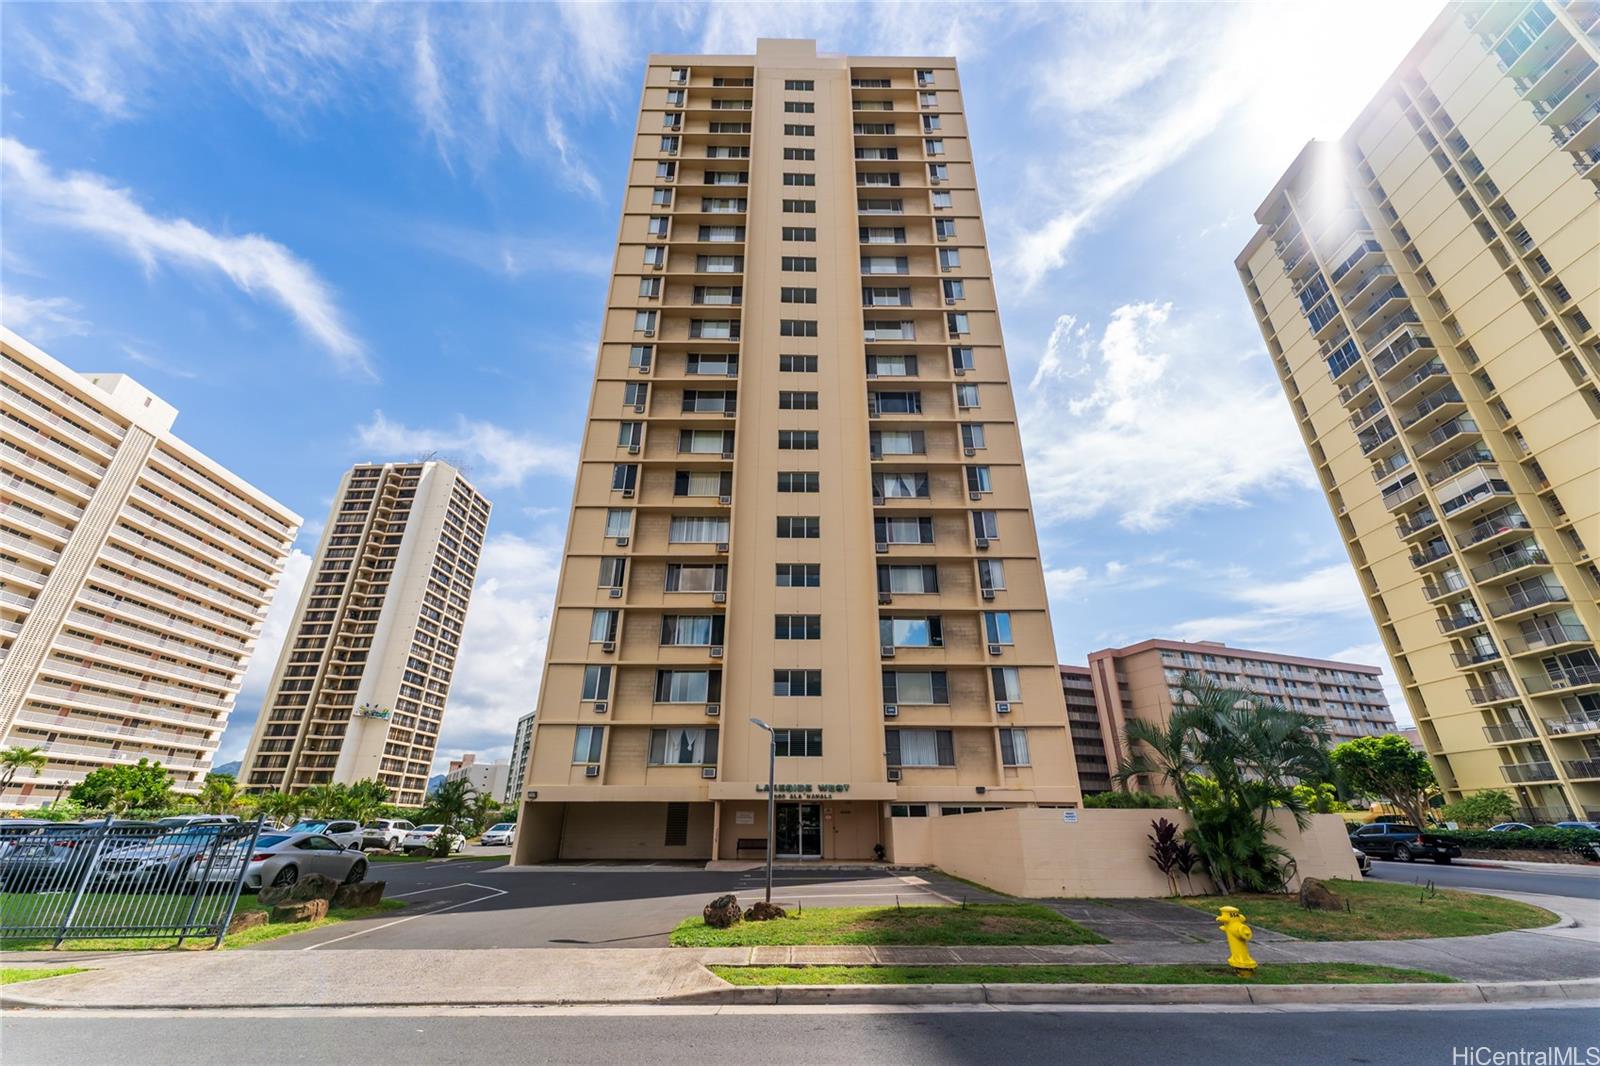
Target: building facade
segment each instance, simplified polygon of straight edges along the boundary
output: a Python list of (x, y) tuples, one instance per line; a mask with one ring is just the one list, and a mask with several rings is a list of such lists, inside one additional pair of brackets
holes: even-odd
[(1591, 554), (1600, 538), (1600, 152), (1600, 47), (1593, 3), (1450, 4), (1340, 142), (1310, 144), (1257, 210), (1260, 228), (1235, 262), (1417, 726), (1449, 799), (1487, 788), (1512, 789), (1529, 821), (1600, 815), (1600, 660), (1596, 647), (1600, 577)]
[(1106, 739), (1110, 726), (1102, 710), (1098, 707), (1092, 677), (1087, 667), (1061, 665), (1059, 669), (1065, 702), (1068, 726), (1072, 741), (1080, 788), (1085, 796), (1113, 790), (1111, 776), (1118, 768), (1110, 763)]
[(125, 375), (77, 374), (10, 331), (0, 328), (0, 628), (0, 748), (42, 748), (49, 762), (37, 772), (22, 772), (0, 798), (0, 807), (34, 807), (53, 801), (95, 769), (151, 759), (171, 771), (176, 791), (193, 795), (209, 770), (301, 518), (170, 433), (177, 411)]
[(648, 63), (608, 305), (534, 732), (516, 855), (522, 863), (559, 857), (734, 857), (764, 843), (769, 743), (777, 744), (777, 852), (792, 857), (870, 858), (893, 805), (935, 815), (980, 805), (1076, 804), (1079, 795), (955, 61), (818, 55), (813, 41), (760, 41), (756, 56), (652, 56)]
[(431, 460), (413, 463), (359, 464), (343, 477), (241, 768), (240, 784), (247, 792), (299, 791), (314, 785), (377, 779), (390, 788), (395, 804), (420, 805), (424, 800), (491, 506), (449, 463)]
[(465, 781), (477, 795), (490, 797), (498, 800), (506, 794), (512, 764), (508, 761), (480, 762), (474, 753), (464, 753), (460, 758), (450, 760), (445, 776), (445, 782)]
[(502, 801), (506, 806), (520, 805), (522, 784), (526, 776), (528, 762), (531, 751), (533, 726), (535, 715), (533, 711), (518, 720), (515, 730), (511, 752), (510, 765)]

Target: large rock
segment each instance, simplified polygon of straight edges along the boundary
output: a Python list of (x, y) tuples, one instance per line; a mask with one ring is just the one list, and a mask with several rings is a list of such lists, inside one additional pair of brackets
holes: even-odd
[(302, 901), (283, 903), (272, 908), (270, 920), (274, 923), (293, 923), (319, 920), (327, 915), (329, 904), (326, 899), (314, 899)]
[(715, 928), (726, 928), (741, 921), (741, 911), (736, 895), (728, 894), (717, 897), (704, 907), (703, 916), (706, 925)]
[(382, 899), (386, 885), (385, 881), (340, 885), (330, 902), (331, 907), (356, 909), (376, 907)]
[(227, 928), (226, 933), (230, 935), (258, 926), (266, 924), (268, 920), (268, 913), (263, 910), (248, 910), (235, 913)]
[(764, 901), (758, 901), (745, 911), (744, 919), (750, 921), (764, 921), (786, 917), (786, 911), (780, 906)]
[(1329, 888), (1325, 882), (1314, 878), (1306, 878), (1302, 882), (1299, 892), (1299, 899), (1302, 906), (1307, 909), (1327, 911), (1342, 912), (1346, 909), (1344, 901)]
[(264, 907), (272, 907), (282, 903), (303, 902), (313, 900), (330, 901), (340, 886), (339, 882), (327, 876), (313, 873), (302, 876), (293, 886), (263, 886), (258, 895), (258, 900)]

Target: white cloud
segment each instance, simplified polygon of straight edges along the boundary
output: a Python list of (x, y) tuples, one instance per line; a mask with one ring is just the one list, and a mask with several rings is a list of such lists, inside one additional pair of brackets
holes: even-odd
[(58, 336), (88, 334), (91, 324), (78, 317), (82, 309), (73, 301), (64, 297), (32, 297), (8, 290), (0, 290), (0, 322), (14, 331), (37, 341)]
[(312, 556), (295, 548), (289, 556), (263, 624), (262, 633), (252, 654), (223, 739), (214, 762), (221, 763), (242, 758), (263, 702), (311, 567)]
[(1281, 580), (1257, 580), (1241, 575), (1221, 587), (1229, 596), (1249, 611), (1187, 620), (1172, 627), (1174, 634), (1184, 640), (1248, 640), (1263, 637), (1270, 638), (1269, 646), (1280, 646), (1327, 620), (1348, 620), (1367, 616), (1367, 603), (1354, 570), (1347, 562), (1315, 569), (1299, 576)]
[(1044, 577), (1048, 595), (1052, 597), (1064, 597), (1084, 585), (1090, 579), (1086, 567), (1076, 566), (1068, 568), (1045, 568)]
[(1141, 303), (1118, 307), (1098, 339), (1070, 314), (1058, 318), (1029, 388), (1018, 399), (1034, 503), (1047, 518), (1076, 520), (1111, 511), (1125, 528), (1147, 530), (1163, 528), (1181, 514), (1206, 507), (1243, 505), (1251, 493), (1312, 483), (1308, 459), (1279, 386), (1257, 368), (1265, 366), (1253, 350), (1237, 353), (1210, 332), (1209, 323), (1175, 320), (1171, 304)]
[(246, 294), (264, 295), (280, 303), (312, 338), (324, 347), (342, 369), (372, 377), (361, 343), (347, 330), (330, 290), (312, 268), (283, 246), (261, 235), (220, 236), (184, 218), (157, 218), (139, 205), (129, 191), (115, 186), (99, 175), (81, 171), (58, 175), (34, 149), (9, 138), (0, 138), (0, 174), (5, 177), (7, 199), (26, 206), (41, 221), (89, 233), (133, 255), (148, 271), (160, 264), (220, 271)]
[(185, 379), (192, 379), (198, 376), (195, 372), (175, 365), (134, 347), (124, 344), (122, 349), (129, 359), (141, 366), (175, 377)]
[(375, 462), (397, 457), (407, 458), (434, 453), (457, 464), (481, 489), (520, 486), (533, 473), (549, 473), (570, 476), (577, 459), (570, 447), (521, 434), (490, 423), (458, 416), (452, 429), (413, 427), (390, 420), (380, 411), (374, 411), (371, 421), (357, 429), (356, 443), (372, 452)]
[(425, 222), (405, 225), (413, 242), (435, 253), (460, 260), (487, 272), (514, 279), (528, 273), (581, 275), (588, 277), (609, 277), (613, 257), (603, 249), (562, 238), (511, 233), (436, 222)]

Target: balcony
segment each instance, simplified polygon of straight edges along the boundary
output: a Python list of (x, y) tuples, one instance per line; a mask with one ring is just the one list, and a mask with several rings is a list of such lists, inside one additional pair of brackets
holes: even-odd
[(0, 482), (0, 489), (7, 495), (31, 500), (65, 514), (74, 522), (82, 516), (83, 508), (67, 499), (40, 489), (17, 477), (8, 476), (4, 482)]
[(1397, 436), (1397, 432), (1391, 423), (1385, 421), (1380, 425), (1362, 434), (1357, 439), (1363, 455), (1369, 456), (1380, 447)]
[(1468, 686), (1467, 693), (1469, 701), (1476, 706), (1480, 706), (1508, 700), (1518, 699), (1519, 695), (1514, 686), (1508, 681), (1489, 679), (1476, 686)]
[(1417, 458), (1421, 459), (1443, 447), (1452, 441), (1467, 435), (1476, 435), (1480, 432), (1478, 425), (1471, 417), (1463, 415), (1449, 421), (1428, 433), (1417, 442)]
[(1441, 633), (1448, 634), (1484, 624), (1485, 620), (1476, 610), (1471, 600), (1466, 600), (1460, 606), (1473, 608), (1469, 610), (1461, 610), (1437, 619), (1437, 625)]
[(1523, 682), (1530, 693), (1538, 693), (1559, 690), (1563, 691), (1600, 686), (1600, 666), (1586, 665), (1576, 665), (1547, 669), (1546, 677), (1523, 677)]
[(1401, 424), (1403, 428), (1410, 428), (1428, 416), (1446, 408), (1457, 406), (1464, 406), (1464, 401), (1459, 392), (1453, 385), (1447, 385), (1430, 394), (1401, 415)]
[(1459, 576), (1452, 571), (1447, 573), (1446, 580), (1438, 584), (1425, 580), (1423, 586), (1424, 595), (1430, 602), (1468, 591), (1469, 585)]
[(1534, 783), (1555, 781), (1557, 777), (1553, 764), (1542, 762), (1525, 762), (1501, 765), (1500, 770), (1506, 781), (1513, 783)]
[[(1455, 516), (1464, 514), (1476, 507), (1481, 507), (1500, 499), (1511, 498), (1514, 494), (1509, 483), (1502, 479), (1494, 477), (1488, 477), (1475, 485), (1448, 498), (1441, 499), (1440, 508), (1445, 516)], [(1497, 471), (1496, 467), (1487, 467), (1486, 470), (1492, 472)]]
[(1593, 733), (1600, 733), (1600, 716), (1592, 717), (1569, 717), (1554, 719), (1543, 719), (1543, 724), (1547, 733), (1554, 735), (1569, 736)]
[(1597, 118), (1600, 118), (1600, 99), (1597, 99), (1572, 120), (1554, 128), (1551, 133), (1552, 139), (1558, 148), (1565, 148), (1587, 126)]
[(1480, 446), (1475, 446), (1454, 454), (1440, 462), (1437, 469), (1426, 475), (1429, 485), (1436, 485), (1474, 466), (1494, 462), (1494, 457), (1487, 449)]
[(1375, 387), (1371, 377), (1364, 374), (1354, 382), (1341, 388), (1339, 393), (1340, 401), (1347, 406), (1353, 401)]
[(1397, 403), (1423, 383), (1439, 377), (1448, 377), (1449, 372), (1442, 362), (1435, 359), (1401, 378), (1394, 386), (1387, 390), (1386, 395), (1391, 403)]
[(1451, 553), (1448, 545), (1442, 542), (1427, 545), (1410, 556), (1410, 562), (1414, 569), (1419, 569), (1450, 557)]
[(1523, 531), (1531, 531), (1532, 525), (1525, 516), (1518, 513), (1500, 512), (1479, 521), (1466, 532), (1456, 538), (1458, 546), (1464, 549), (1478, 545), (1508, 534)]
[(1508, 597), (1488, 602), (1488, 610), (1491, 617), (1499, 618), (1551, 604), (1562, 604), (1570, 602), (1570, 597), (1560, 586), (1540, 585), (1529, 589), (1520, 590)]
[(1373, 357), (1373, 368), (1376, 375), (1382, 379), (1399, 369), (1408, 368), (1421, 361), (1424, 353), (1435, 352), (1434, 345), (1427, 336), (1419, 332), (1408, 332), (1387, 345)]
[(1577, 780), (1587, 780), (1600, 779), (1600, 758), (1571, 761), (1564, 761), (1564, 767), (1569, 778)]
[(1366, 258), (1372, 255), (1380, 255), (1382, 251), (1381, 244), (1369, 237), (1364, 240), (1331, 271), (1329, 276), (1331, 281), (1335, 284), (1339, 283), (1349, 272)]
[(1425, 487), (1420, 480), (1413, 480), (1384, 492), (1382, 496), (1382, 502), (1388, 510), (1392, 511), (1420, 495)]
[(1589, 635), (1581, 625), (1549, 622), (1537, 626), (1518, 637), (1507, 637), (1504, 642), (1507, 650), (1511, 655), (1541, 654), (1566, 645), (1589, 643)]
[(1373, 418), (1382, 413), (1384, 409), (1383, 402), (1377, 398), (1352, 411), (1350, 423), (1353, 428), (1358, 430)]
[[(1436, 527), (1439, 522), (1437, 515), (1428, 507), (1412, 515), (1403, 518), (1396, 523), (1397, 535), (1404, 541), (1408, 541)], [(1413, 556), (1413, 565), (1420, 565)], [(1445, 554), (1449, 553), (1446, 547)]]
[(1532, 567), (1549, 565), (1549, 560), (1541, 548), (1514, 551), (1494, 558), (1488, 562), (1471, 568), (1471, 574), (1477, 581), (1486, 581), (1511, 574)]
[(1373, 479), (1381, 484), (1391, 478), (1399, 471), (1410, 465), (1411, 459), (1403, 450), (1374, 461), (1372, 472)]
[(1512, 722), (1489, 725), (1483, 727), (1486, 739), (1491, 743), (1508, 743), (1538, 739), (1538, 735), (1529, 724)]
[(1453, 653), (1451, 657), (1452, 662), (1458, 669), (1470, 669), (1490, 663), (1502, 661), (1503, 656), (1497, 648), (1491, 648), (1484, 650), (1477, 650)]

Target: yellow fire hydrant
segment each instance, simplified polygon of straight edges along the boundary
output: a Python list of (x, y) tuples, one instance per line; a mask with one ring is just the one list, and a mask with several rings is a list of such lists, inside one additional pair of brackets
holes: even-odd
[(1228, 965), (1238, 976), (1248, 976), (1258, 967), (1248, 950), (1248, 945), (1253, 936), (1252, 930), (1246, 923), (1244, 915), (1234, 906), (1222, 906), (1216, 920), (1227, 939), (1229, 950)]

